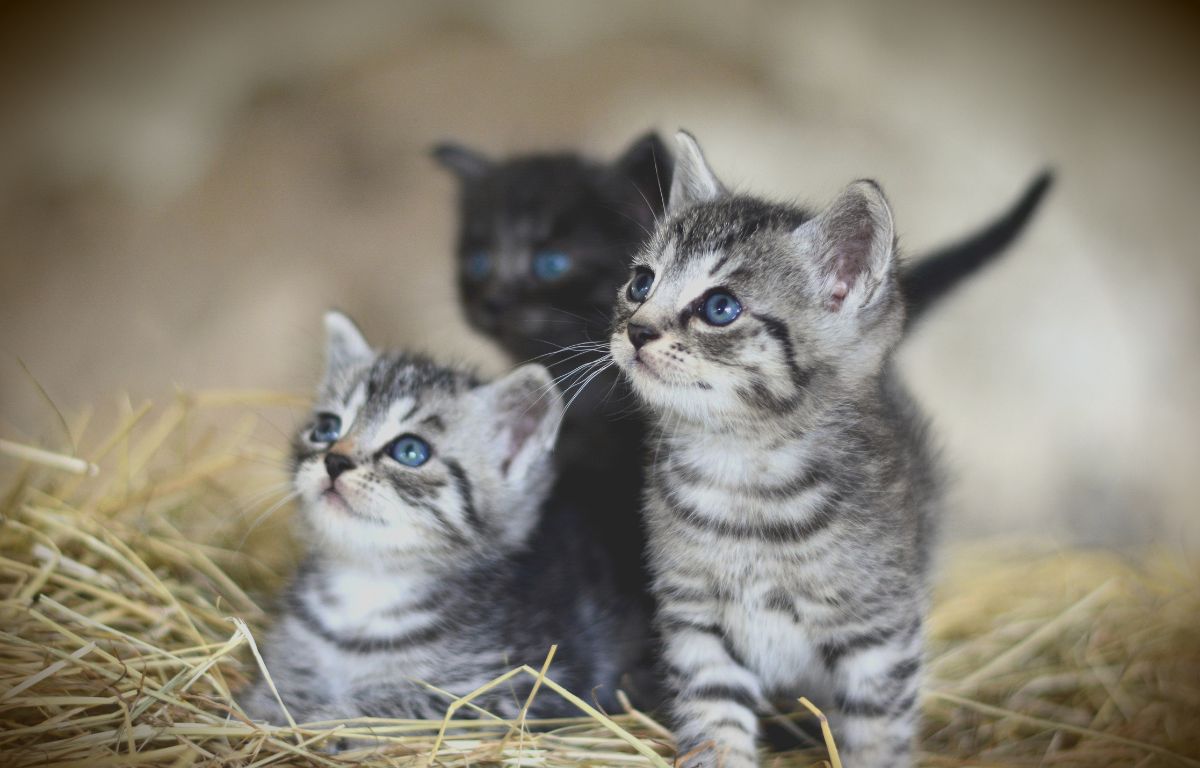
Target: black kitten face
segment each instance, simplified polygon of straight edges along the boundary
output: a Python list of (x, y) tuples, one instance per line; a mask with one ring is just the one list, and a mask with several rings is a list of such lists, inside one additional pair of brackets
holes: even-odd
[(474, 328), (500, 343), (515, 359), (526, 360), (564, 346), (605, 338), (616, 290), (626, 279), (630, 257), (643, 243), (663, 205), (658, 176), (663, 175), (662, 190), (669, 185), (669, 157), (655, 135), (640, 138), (621, 158), (609, 165), (594, 163), (572, 154), (526, 156), (495, 163), (459, 146), (444, 145), (435, 152), (439, 160), (458, 175), (462, 184), (457, 262), (460, 293), (468, 320)]
[(613, 292), (624, 275), (629, 243), (634, 247), (640, 242), (637, 226), (617, 214), (601, 183), (604, 172), (572, 156), (515, 160), (494, 168), (487, 176), (464, 185), (459, 243), (459, 290), (468, 319), (474, 328), (500, 342), (510, 354), (522, 360), (579, 341), (601, 338)]

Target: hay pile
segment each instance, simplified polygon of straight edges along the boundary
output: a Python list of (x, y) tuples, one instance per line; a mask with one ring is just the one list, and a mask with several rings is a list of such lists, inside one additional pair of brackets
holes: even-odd
[[(75, 459), (1, 442), (0, 521), (0, 766), (466, 765), (489, 763), (553, 766), (671, 764), (670, 735), (652, 717), (637, 711), (601, 714), (553, 683), (554, 670), (517, 669), (509, 674), (544, 676), (537, 696), (565, 696), (580, 706), (580, 718), (549, 723), (465, 719), (444, 736), (444, 722), (374, 720), (269, 729), (246, 722), (231, 696), (257, 669), (252, 641), (267, 619), (261, 607), (294, 564), (284, 513), (271, 510), (284, 493), (283, 447), (298, 399), (283, 396), (206, 393), (179, 397), (164, 408), (123, 406), (116, 428), (96, 441), (85, 438), (86, 417), (66, 427), (84, 446)], [(1022, 553), (991, 548), (955, 551), (946, 559), (931, 625), (930, 674), (925, 695), (921, 763), (932, 766), (1200, 766), (1200, 573), (1195, 566), (1159, 558), (1137, 563), (1099, 552)], [(318, 748), (326, 737), (368, 732), (384, 739), (384, 746), (331, 755)], [(768, 766), (814, 766), (837, 758), (822, 750), (769, 756)], [(813, 716), (798, 704), (795, 718)]]

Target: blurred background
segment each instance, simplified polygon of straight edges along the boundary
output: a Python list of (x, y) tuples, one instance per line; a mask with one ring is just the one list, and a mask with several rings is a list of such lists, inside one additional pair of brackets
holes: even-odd
[(888, 190), (907, 252), (917, 254), (973, 229), (1005, 207), (1040, 166), (1054, 165), (1059, 182), (1031, 229), (1006, 259), (938, 308), (904, 347), (905, 374), (933, 419), (953, 478), (950, 535), (1035, 535), (1060, 543), (1188, 547), (1200, 545), (1200, 262), (1193, 218), (1200, 198), (1200, 108), (1194, 4), (875, 2), (821, 5), (777, 2), (360, 2), (339, 4), (295, 0), (252, 3), (5, 3), (0, 30), (0, 437), (64, 448), (54, 409), (111, 411), (120, 394), (160, 398), (177, 387), (310, 389), (320, 365), (320, 313), (332, 305), (351, 312), (375, 341), (430, 350), (497, 372), (507, 362), (466, 329), (451, 280), (455, 184), (427, 158), (432, 142), (452, 136), (492, 153), (576, 147), (603, 159), (648, 128), (693, 130), (722, 176), (746, 189), (817, 204), (855, 177), (872, 176)]

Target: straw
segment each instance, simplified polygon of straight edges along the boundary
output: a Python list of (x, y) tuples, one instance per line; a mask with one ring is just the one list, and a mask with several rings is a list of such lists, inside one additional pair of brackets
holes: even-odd
[[(429, 721), (377, 718), (308, 723), (268, 726), (248, 721), (237, 704), (237, 692), (265, 671), (255, 647), (271, 619), (267, 607), (298, 559), (287, 530), (287, 507), (253, 527), (257, 516), (277, 502), (260, 491), (286, 483), (283, 440), (264, 412), (291, 417), (303, 400), (287, 393), (221, 391), (177, 393), (160, 406), (123, 404), (110, 409), (86, 413), (66, 419), (79, 443), (76, 456), (11, 441), (0, 441), (0, 563), (0, 766), (124, 766), (414, 766), (669, 766), (676, 756), (660, 713), (638, 710), (619, 692), (623, 712), (603, 713), (554, 680), (553, 647), (534, 665), (503, 670), (473, 693), (457, 696), (438, 688), (439, 680), (416, 681), (447, 700), (443, 717)], [(1200, 573), (1192, 562), (1158, 552), (1134, 554), (989, 545), (953, 545), (940, 572), (930, 620), (918, 761), (931, 767), (1200, 766)], [(763, 755), (764, 765), (792, 768), (822, 765), (840, 768), (838, 719), (811, 705), (821, 692), (796, 691), (799, 701), (783, 721), (817, 717), (825, 746)], [(507, 721), (479, 707), (474, 698), (520, 677), (532, 686), (516, 718)], [(545, 721), (527, 717), (535, 697), (558, 697), (570, 716)], [(355, 744), (354, 751), (332, 753), (334, 742)], [(116, 426), (105, 435), (95, 426), (106, 421)]]

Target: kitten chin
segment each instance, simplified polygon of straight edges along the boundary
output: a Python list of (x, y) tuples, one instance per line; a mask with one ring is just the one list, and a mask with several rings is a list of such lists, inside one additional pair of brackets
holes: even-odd
[(611, 355), (615, 364), (627, 378), (634, 391), (643, 403), (658, 411), (675, 415), (680, 418), (699, 420), (736, 412), (738, 404), (736, 396), (711, 381), (706, 381), (680, 367), (669, 359), (657, 356), (652, 352), (635, 350), (623, 334), (614, 334), (610, 341)]

